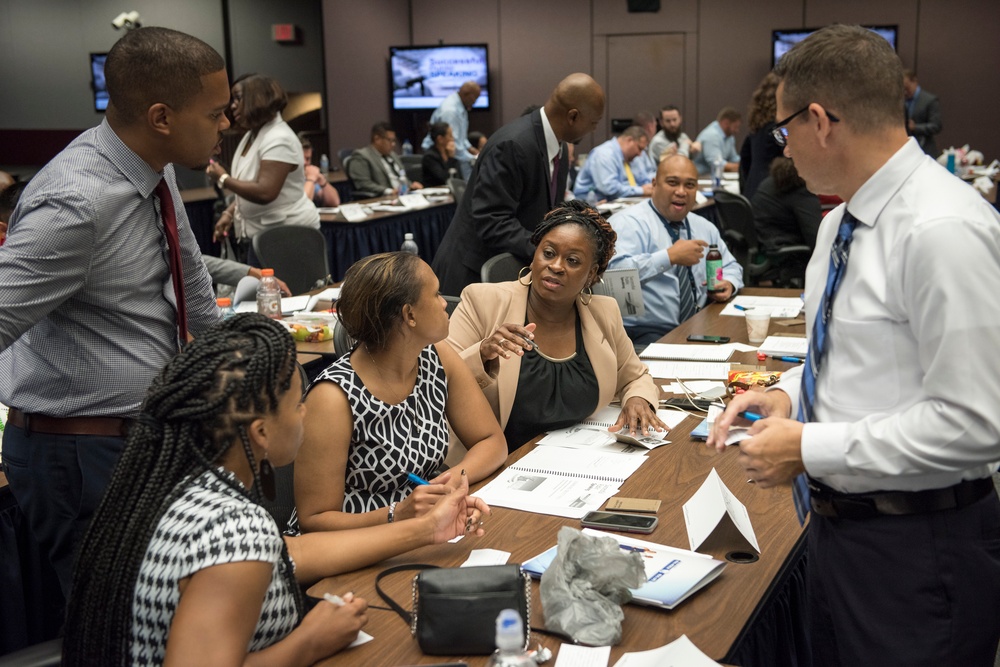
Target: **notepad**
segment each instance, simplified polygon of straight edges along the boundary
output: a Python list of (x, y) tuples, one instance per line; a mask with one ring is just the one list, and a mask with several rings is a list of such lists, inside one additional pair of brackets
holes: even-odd
[(491, 505), (570, 518), (582, 518), (587, 512), (598, 510), (609, 498), (618, 493), (620, 485), (646, 461), (646, 456), (622, 453), (578, 450), (568, 457), (564, 449), (557, 447), (538, 447), (517, 462), (501, 471), (495, 479), (478, 491), (476, 495)]
[(758, 350), (770, 356), (788, 356), (805, 357), (808, 352), (809, 343), (807, 338), (801, 337), (769, 335), (759, 347)]
[(720, 362), (728, 360), (732, 353), (732, 349), (701, 345), (670, 344), (654, 343), (648, 345), (639, 355), (640, 359), (665, 360), (684, 360), (699, 361)]
[(728, 380), (728, 375), (731, 365), (727, 363), (701, 362), (685, 362), (642, 360), (649, 367), (650, 373), (654, 378), (679, 379)]

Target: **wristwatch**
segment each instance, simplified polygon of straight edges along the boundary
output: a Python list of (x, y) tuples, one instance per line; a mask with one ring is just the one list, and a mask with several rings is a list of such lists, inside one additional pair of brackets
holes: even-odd
[(229, 173), (225, 173), (218, 179), (217, 183), (220, 188), (223, 188), (226, 181), (229, 177)]

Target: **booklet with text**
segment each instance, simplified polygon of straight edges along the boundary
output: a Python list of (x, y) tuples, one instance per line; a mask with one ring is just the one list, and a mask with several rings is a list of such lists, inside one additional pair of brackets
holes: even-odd
[[(588, 535), (615, 539), (623, 549), (639, 553), (643, 557), (647, 582), (637, 589), (632, 590), (634, 602), (649, 606), (672, 609), (719, 576), (727, 564), (708, 555), (649, 542), (616, 534), (585, 528), (582, 532)], [(533, 576), (540, 577), (554, 560), (559, 547), (555, 546), (523, 564), (522, 568)]]

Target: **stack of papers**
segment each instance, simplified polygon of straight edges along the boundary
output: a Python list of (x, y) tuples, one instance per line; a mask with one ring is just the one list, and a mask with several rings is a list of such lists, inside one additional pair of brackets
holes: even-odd
[(803, 300), (798, 297), (789, 298), (739, 295), (726, 305), (720, 314), (733, 316), (744, 317), (744, 310), (735, 307), (739, 306), (745, 309), (758, 308), (769, 310), (772, 318), (793, 318), (798, 316), (803, 307)]
[[(631, 454), (644, 452), (669, 443), (667, 431), (651, 431), (644, 435), (631, 436), (626, 432), (609, 432), (608, 429), (615, 424), (621, 411), (619, 407), (609, 406), (600, 410), (589, 418), (574, 426), (551, 431), (539, 441), (538, 445), (617, 452)], [(687, 417), (686, 413), (668, 410), (658, 410), (657, 415), (669, 428), (673, 428)]]
[(803, 337), (769, 335), (759, 347), (759, 351), (771, 356), (792, 356), (804, 358), (807, 354), (809, 345), (807, 338)]
[(496, 478), (475, 494), (491, 505), (570, 518), (582, 518), (588, 511), (596, 511), (612, 496), (618, 493), (621, 484), (647, 460), (645, 456), (622, 453), (581, 450), (576, 451), (570, 456), (560, 447), (538, 447), (520, 460), (502, 471)]
[[(720, 575), (727, 564), (708, 555), (658, 544), (620, 535), (585, 528), (582, 532), (588, 535), (613, 538), (624, 550), (639, 553), (643, 559), (647, 582), (637, 589), (632, 589), (633, 602), (649, 606), (672, 609)], [(523, 564), (522, 568), (533, 576), (540, 577), (555, 559), (559, 547), (555, 546)]]
[(726, 363), (698, 362), (683, 362), (642, 360), (649, 368), (651, 374), (654, 378), (669, 379), (694, 379), (727, 381), (730, 368), (730, 364)]

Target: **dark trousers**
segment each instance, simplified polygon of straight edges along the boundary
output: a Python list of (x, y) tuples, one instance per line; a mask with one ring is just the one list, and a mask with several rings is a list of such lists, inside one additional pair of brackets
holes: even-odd
[(964, 509), (903, 516), (882, 516), (865, 520), (830, 519), (812, 514), (809, 527), (807, 581), (810, 632), (814, 667), (870, 665), (874, 666), (993, 667), (1000, 635), (1000, 502), (994, 492)]
[(92, 515), (96, 509), (110, 480), (113, 469), (124, 447), (125, 439), (121, 437), (37, 434), (26, 434), (24, 430), (8, 424), (4, 432), (3, 445), (3, 468), (11, 491), (27, 520), (33, 536), (55, 569), (63, 594), (68, 597), (72, 582), (72, 569), (75, 556)]

